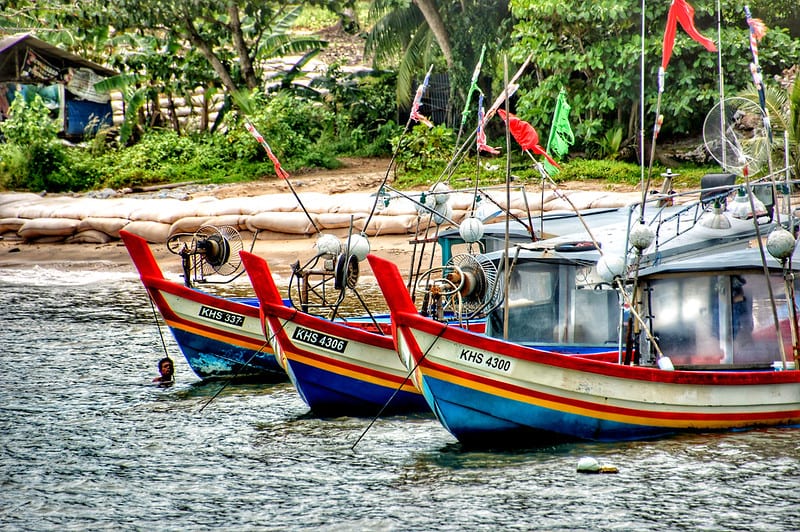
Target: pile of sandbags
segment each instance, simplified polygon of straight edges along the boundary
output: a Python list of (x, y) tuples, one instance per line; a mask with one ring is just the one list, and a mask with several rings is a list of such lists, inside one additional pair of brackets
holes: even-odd
[[(5, 239), (18, 239), (28, 242), (106, 243), (118, 239), (121, 228), (138, 235), (152, 243), (165, 243), (169, 237), (178, 233), (192, 233), (204, 226), (233, 226), (241, 232), (253, 233), (263, 240), (310, 236), (318, 231), (343, 236), (352, 231), (369, 235), (417, 233), (432, 224), (447, 226), (459, 223), (471, 213), (478, 212), (500, 215), (506, 210), (506, 191), (481, 192), (479, 202), (473, 194), (454, 192), (436, 195), (414, 192), (376, 200), (376, 195), (367, 193), (350, 193), (330, 195), (319, 193), (303, 193), (296, 196), (286, 193), (248, 197), (219, 199), (205, 196), (187, 200), (160, 198), (117, 197), (105, 199), (82, 197), (41, 195), (30, 193), (0, 193), (0, 235)], [(510, 211), (518, 216), (543, 210), (565, 210), (624, 205), (639, 199), (637, 194), (591, 193), (577, 192), (569, 194), (570, 202), (564, 200), (565, 192), (528, 193), (518, 190), (511, 193)]]

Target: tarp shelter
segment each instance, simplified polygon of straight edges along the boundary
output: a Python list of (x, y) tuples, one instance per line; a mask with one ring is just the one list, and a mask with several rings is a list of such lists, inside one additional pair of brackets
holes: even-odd
[(96, 92), (93, 85), (107, 77), (118, 75), (115, 71), (49, 44), (27, 33), (22, 33), (0, 38), (0, 84), (5, 84), (5, 90), (0, 91), (0, 111), (5, 111), (2, 107), (4, 97), (10, 102), (18, 90), (25, 91), (42, 87), (51, 89), (42, 91), (44, 98), (49, 92), (51, 105), (57, 106), (58, 114), (65, 136), (70, 137), (82, 136), (89, 124), (95, 129), (104, 124), (113, 125), (113, 118), (110, 95)]

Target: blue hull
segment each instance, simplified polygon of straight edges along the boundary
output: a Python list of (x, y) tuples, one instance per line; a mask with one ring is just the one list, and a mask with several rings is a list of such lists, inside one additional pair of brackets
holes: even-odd
[[(614, 422), (546, 408), (471, 389), (426, 376), (423, 393), (434, 408), (436, 416), (449, 432), (465, 445), (490, 446), (541, 446), (563, 441), (583, 440), (608, 442), (657, 438), (676, 433), (670, 428)], [(435, 403), (430, 397), (436, 396)]]
[(215, 340), (174, 328), (170, 329), (180, 349), (191, 368), (197, 376), (203, 379), (214, 378), (257, 378), (265, 382), (278, 382), (287, 380), (287, 375), (278, 364), (272, 352), (264, 353)]
[(350, 415), (373, 416), (379, 414), (390, 415), (431, 412), (422, 394), (396, 390), (387, 387), (348, 377), (295, 361), (289, 360), (289, 372), (293, 382), (301, 397), (315, 414), (329, 416), (341, 416)]

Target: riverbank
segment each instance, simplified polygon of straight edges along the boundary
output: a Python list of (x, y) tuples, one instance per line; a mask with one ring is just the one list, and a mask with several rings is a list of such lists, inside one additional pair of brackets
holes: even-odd
[[(103, 244), (76, 244), (58, 243), (40, 244), (6, 240), (0, 242), (0, 268), (15, 269), (27, 269), (35, 266), (66, 271), (126, 271), (135, 272), (135, 268), (123, 243), (119, 241)], [(252, 252), (267, 259), (273, 272), (285, 275), (291, 274), (291, 265), (298, 260), (302, 263), (314, 256), (316, 239), (311, 237), (300, 237), (291, 239), (267, 240), (255, 240)], [(369, 238), (371, 252), (395, 263), (405, 272), (410, 264), (412, 247), (408, 244), (412, 235), (388, 235)], [(181, 260), (179, 256), (170, 252), (165, 244), (149, 244), (164, 273), (181, 273)], [(242, 242), (249, 252), (251, 241)]]
[[(121, 194), (111, 190), (107, 198), (92, 194), (78, 196), (29, 194), (20, 200), (7, 194), (6, 208), (0, 205), (0, 221), (13, 228), (0, 237), (0, 268), (23, 268), (38, 266), (66, 270), (134, 270), (126, 249), (119, 239), (119, 230), (123, 228), (148, 240), (159, 263), (166, 272), (180, 272), (180, 257), (170, 252), (165, 243), (167, 236), (177, 232), (192, 233), (203, 224), (236, 226), (242, 234), (244, 249), (250, 249), (253, 233), (260, 232), (252, 251), (268, 259), (276, 273), (287, 273), (295, 261), (313, 258), (316, 236), (294, 195), (301, 197), (322, 231), (342, 237), (350, 223), (355, 223), (355, 231), (362, 231), (367, 219), (373, 220), (367, 230), (372, 252), (396, 263), (403, 269), (408, 268), (413, 250), (409, 243), (416, 228), (417, 212), (413, 203), (403, 198), (393, 199), (390, 206), (370, 217), (375, 192), (385, 182), (392, 183), (392, 176), (387, 174), (388, 160), (374, 159), (345, 160), (342, 168), (303, 173), (285, 180), (272, 177), (254, 182), (220, 185), (186, 184), (182, 186)], [(579, 203), (578, 208), (621, 206), (639, 197), (632, 187), (603, 183), (565, 183), (560, 190)], [(512, 199), (512, 209), (526, 207), (537, 215), (539, 207), (548, 210), (569, 210), (570, 206), (558, 199), (551, 189), (546, 195), (530, 186), (524, 202)], [(456, 224), (467, 213), (472, 195), (451, 197)], [(504, 203), (504, 194), (500, 194), (497, 201)]]

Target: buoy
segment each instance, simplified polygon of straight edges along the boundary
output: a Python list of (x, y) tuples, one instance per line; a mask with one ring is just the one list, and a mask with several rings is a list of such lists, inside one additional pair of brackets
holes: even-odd
[(618, 473), (618, 469), (614, 466), (608, 465), (601, 465), (594, 457), (583, 457), (579, 459), (577, 467), (577, 472), (582, 473), (598, 474), (601, 473)]
[(649, 247), (655, 238), (655, 234), (651, 227), (642, 223), (638, 223), (632, 228), (629, 235), (630, 242), (637, 250), (642, 251)]
[(482, 222), (476, 218), (472, 217), (464, 218), (459, 227), (459, 233), (462, 239), (467, 243), (473, 243), (479, 241), (482, 237), (484, 233), (484, 226)]
[(767, 238), (766, 247), (771, 256), (779, 260), (783, 260), (789, 258), (794, 252), (796, 241), (790, 232), (781, 227), (776, 227)]
[(360, 234), (353, 234), (348, 239), (348, 245), (349, 253), (354, 256), (359, 262), (364, 260), (370, 251), (370, 245), (368, 239), (364, 236)]
[(437, 203), (434, 209), (435, 213), (433, 216), (433, 221), (437, 226), (449, 221), (452, 219), (453, 213), (451, 206), (447, 203)]
[(598, 261), (596, 265), (596, 270), (601, 279), (611, 284), (617, 277), (621, 277), (624, 273), (625, 269), (625, 260), (621, 257), (613, 255), (603, 255)]
[(325, 255), (331, 255), (335, 256), (341, 253), (341, 243), (336, 236), (329, 234), (321, 234), (317, 240), (316, 244), (318, 256)]
[(447, 203), (449, 196), (448, 192), (452, 192), (450, 188), (447, 184), (439, 182), (431, 188), (431, 193), (433, 193), (435, 198), (435, 202), (437, 205), (440, 204)]

